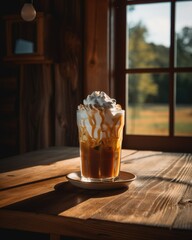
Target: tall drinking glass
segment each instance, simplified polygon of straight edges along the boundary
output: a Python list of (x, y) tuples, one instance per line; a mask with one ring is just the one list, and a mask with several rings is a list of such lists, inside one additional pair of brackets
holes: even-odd
[(81, 175), (82, 181), (90, 182), (94, 182), (113, 181), (119, 176), (120, 169), (121, 155), (122, 141), (123, 137), (124, 117), (124, 110), (118, 109), (100, 109), (95, 108), (91, 109), (77, 109), (77, 124), (78, 128), (80, 149), (81, 167)]

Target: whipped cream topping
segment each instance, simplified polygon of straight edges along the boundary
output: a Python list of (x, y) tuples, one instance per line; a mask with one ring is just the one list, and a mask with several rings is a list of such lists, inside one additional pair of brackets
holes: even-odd
[(105, 92), (101, 91), (95, 91), (91, 93), (93, 94), (87, 96), (87, 98), (83, 100), (83, 106), (82, 104), (78, 107), (79, 109), (86, 108), (97, 108), (114, 109), (118, 109), (118, 110), (122, 109), (120, 105), (118, 104), (116, 104), (116, 100), (112, 98), (109, 97)]
[(123, 111), (120, 104), (116, 104), (116, 100), (111, 98), (105, 93), (101, 91), (94, 91), (90, 96), (89, 94), (85, 100), (84, 98), (83, 104), (78, 105), (77, 116), (77, 124), (79, 128), (79, 135), (82, 142), (87, 142), (91, 147), (96, 146), (103, 142), (103, 144), (108, 146), (112, 146), (114, 141), (116, 141), (122, 133), (124, 124), (124, 109)]

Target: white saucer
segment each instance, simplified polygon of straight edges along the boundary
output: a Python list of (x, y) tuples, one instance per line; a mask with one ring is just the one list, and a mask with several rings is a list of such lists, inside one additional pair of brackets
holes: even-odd
[(70, 183), (74, 185), (75, 186), (86, 189), (102, 190), (109, 189), (114, 189), (118, 188), (127, 187), (132, 181), (136, 179), (136, 175), (133, 174), (133, 173), (121, 171), (120, 172), (119, 176), (115, 181), (111, 182), (85, 182), (81, 180), (81, 176), (80, 172), (75, 172), (69, 173), (66, 177)]

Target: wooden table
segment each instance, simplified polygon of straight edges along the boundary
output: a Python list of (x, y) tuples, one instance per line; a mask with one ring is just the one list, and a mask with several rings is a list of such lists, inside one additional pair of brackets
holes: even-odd
[(137, 179), (132, 182), (129, 187), (120, 189), (103, 191), (93, 190), (87, 190), (75, 187), (66, 178), (66, 174), (79, 170), (79, 149), (72, 147), (55, 147), (24, 154), (5, 159), (0, 159), (0, 228), (13, 229), (43, 233), (49, 233), (51, 239), (58, 239), (62, 236), (75, 237), (89, 239), (135, 239), (175, 239), (180, 239), (185, 240), (192, 239), (192, 154), (156, 152), (150, 151), (122, 150), (122, 159), (121, 170), (131, 172), (137, 175)]

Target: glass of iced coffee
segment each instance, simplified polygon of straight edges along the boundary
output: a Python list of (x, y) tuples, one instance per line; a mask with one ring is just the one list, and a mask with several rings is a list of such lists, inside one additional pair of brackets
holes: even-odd
[(80, 149), (81, 167), (81, 177), (82, 181), (89, 182), (93, 182), (114, 181), (119, 175), (120, 170), (121, 152), (122, 140), (123, 136), (124, 118), (124, 111), (119, 104), (116, 104), (116, 100), (109, 97), (105, 92), (95, 91), (85, 99), (84, 98), (83, 104), (78, 105), (77, 116), (77, 124), (78, 128)]

